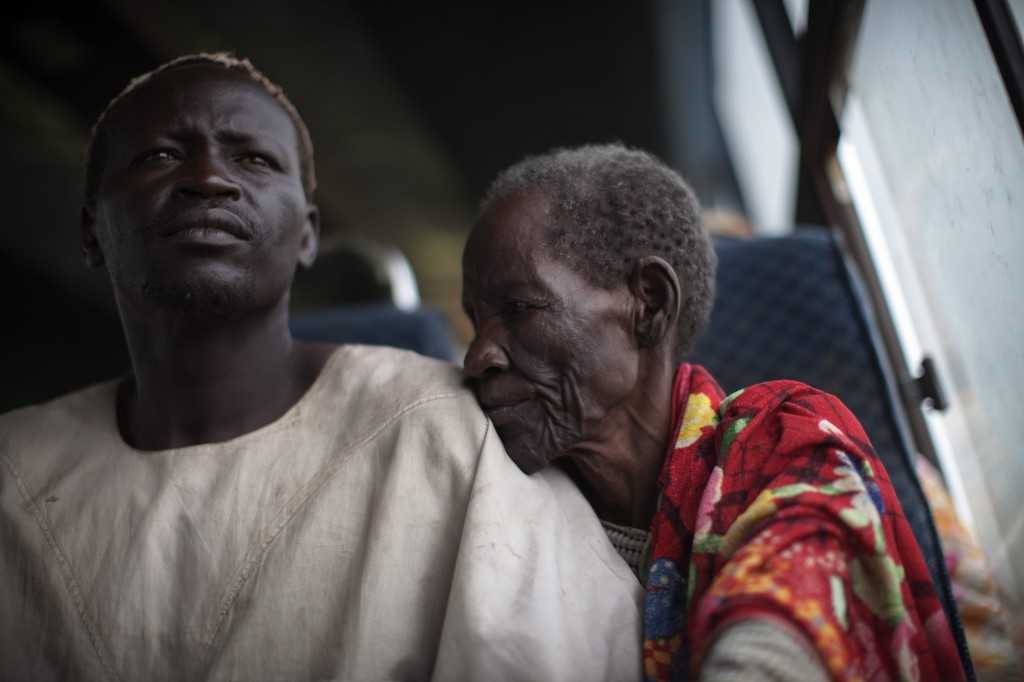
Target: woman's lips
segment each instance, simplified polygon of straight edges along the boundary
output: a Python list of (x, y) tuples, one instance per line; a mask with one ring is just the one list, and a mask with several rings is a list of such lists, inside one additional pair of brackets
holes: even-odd
[(501, 404), (489, 405), (484, 406), (484, 410), (496, 427), (501, 427), (512, 421), (516, 421), (519, 416), (522, 407), (532, 402), (533, 396), (509, 402), (503, 400)]

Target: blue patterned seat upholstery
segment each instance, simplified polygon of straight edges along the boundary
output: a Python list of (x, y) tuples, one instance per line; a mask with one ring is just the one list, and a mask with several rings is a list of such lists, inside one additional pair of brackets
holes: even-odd
[(363, 344), (388, 346), (412, 350), (429, 357), (433, 357), (452, 362), (456, 360), (455, 345), (449, 325), (441, 313), (435, 309), (423, 307), (410, 311), (400, 310), (390, 303), (367, 303), (327, 307), (292, 315), (290, 325), (294, 337), (301, 340), (348, 344)]
[(727, 393), (772, 379), (794, 379), (836, 395), (858, 417), (888, 472), (905, 513), (919, 543), (953, 629), (965, 668), (970, 674), (969, 654), (932, 515), (915, 471), (909, 434), (896, 409), (895, 383), (885, 361), (856, 273), (842, 252), (837, 234), (827, 228), (804, 228), (784, 237), (764, 237), (751, 240), (721, 239), (715, 243), (719, 261), (716, 301), (709, 327), (687, 360), (707, 367)]

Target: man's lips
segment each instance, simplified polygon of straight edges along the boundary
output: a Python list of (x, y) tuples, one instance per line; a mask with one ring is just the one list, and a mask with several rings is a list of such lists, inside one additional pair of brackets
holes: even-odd
[(195, 213), (191, 212), (172, 221), (163, 232), (162, 236), (176, 243), (186, 243), (216, 245), (224, 245), (251, 240), (251, 232), (240, 217), (228, 211), (218, 210), (209, 212)]

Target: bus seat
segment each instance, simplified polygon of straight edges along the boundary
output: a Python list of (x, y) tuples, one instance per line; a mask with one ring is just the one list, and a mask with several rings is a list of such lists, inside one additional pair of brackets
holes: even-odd
[(408, 260), (397, 247), (358, 234), (345, 234), (324, 239), (318, 260), (310, 270), (297, 272), (293, 289), (292, 303), (296, 308), (290, 316), (290, 326), (294, 338), (307, 341), (393, 346), (448, 361), (455, 361), (457, 353), (452, 332), (447, 320), (439, 310), (421, 304), (416, 276)]
[(411, 310), (403, 310), (388, 302), (370, 302), (359, 304), (348, 304), (320, 308), (293, 315), (290, 322), (293, 336), (299, 340), (338, 343), (381, 345), (412, 350), (424, 355), (454, 362), (456, 353), (451, 331), (447, 321), (439, 311), (426, 307), (421, 307)]
[(838, 233), (828, 228), (802, 227), (783, 237), (718, 238), (714, 244), (719, 258), (716, 301), (707, 330), (687, 360), (705, 366), (728, 393), (753, 384), (775, 379), (795, 379), (838, 396), (859, 419), (887, 470), (929, 568), (950, 624), (969, 680), (973, 673), (964, 633), (935, 523), (914, 466), (916, 452), (897, 406), (896, 382), (885, 357), (860, 281), (851, 261), (845, 257)]

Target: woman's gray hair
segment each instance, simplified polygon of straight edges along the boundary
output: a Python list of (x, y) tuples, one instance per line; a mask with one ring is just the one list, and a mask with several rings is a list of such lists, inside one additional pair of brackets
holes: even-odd
[(716, 257), (702, 220), (700, 205), (692, 189), (678, 173), (647, 152), (615, 144), (556, 149), (543, 155), (529, 156), (502, 172), (492, 183), (481, 202), (481, 213), (500, 198), (541, 194), (551, 201), (547, 232), (547, 246), (594, 285), (607, 289), (627, 281), (640, 258), (659, 255), (673, 267), (681, 285), (681, 306), (675, 350), (678, 357), (687, 352), (706, 327), (714, 297)]

